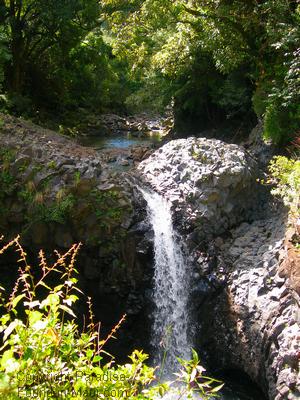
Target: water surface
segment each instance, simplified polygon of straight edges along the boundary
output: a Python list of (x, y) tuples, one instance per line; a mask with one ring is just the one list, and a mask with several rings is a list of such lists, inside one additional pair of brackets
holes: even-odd
[(126, 135), (106, 136), (107, 137), (101, 136), (87, 136), (80, 138), (80, 144), (87, 147), (92, 147), (97, 150), (113, 148), (128, 149), (130, 146), (147, 145), (154, 143), (158, 143), (161, 139), (156, 135), (149, 137), (144, 138), (135, 137), (129, 134)]

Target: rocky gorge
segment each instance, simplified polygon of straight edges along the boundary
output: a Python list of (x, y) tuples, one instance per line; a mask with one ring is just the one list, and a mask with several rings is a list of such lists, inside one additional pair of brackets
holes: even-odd
[[(172, 140), (157, 149), (133, 160), (136, 167), (125, 172), (115, 170), (108, 161), (107, 153), (83, 147), (69, 139), (50, 131), (42, 130), (31, 124), (11, 117), (1, 116), (4, 122), (0, 130), (1, 152), (1, 198), (0, 228), (9, 238), (21, 232), (25, 246), (35, 253), (40, 247), (49, 251), (55, 248), (66, 249), (74, 242), (84, 242), (78, 263), (82, 287), (93, 297), (98, 317), (110, 328), (126, 311), (128, 319), (119, 336), (123, 348), (149, 346), (152, 300), (153, 257), (152, 230), (146, 218), (146, 204), (136, 185), (146, 186), (170, 201), (175, 227), (187, 247), (193, 277), (189, 290), (189, 308), (194, 320), (192, 334), (196, 347), (204, 352), (208, 363), (219, 366), (223, 370), (241, 370), (259, 385), (269, 399), (294, 399), (300, 397), (299, 358), (300, 353), (299, 294), (293, 282), (282, 266), (287, 257), (286, 233), (288, 222), (286, 210), (272, 199), (267, 188), (257, 182), (263, 175), (255, 153), (235, 144), (228, 144), (216, 139), (194, 138)], [(1, 259), (1, 267), (8, 276), (11, 266)]]
[[(49, 130), (43, 129), (31, 123), (11, 117), (3, 116), (4, 123), (0, 131), (1, 148), (0, 152), (1, 166), (1, 195), (0, 230), (8, 241), (20, 233), (24, 247), (33, 255), (38, 254), (39, 249), (44, 249), (49, 256), (55, 248), (64, 253), (73, 243), (83, 243), (78, 262), (79, 277), (81, 288), (93, 298), (97, 318), (103, 322), (103, 334), (111, 329), (126, 311), (128, 317), (119, 336), (125, 332), (122, 347), (128, 355), (127, 347), (133, 349), (133, 344), (128, 333), (134, 325), (136, 346), (146, 347), (144, 318), (140, 318), (145, 290), (151, 283), (143, 255), (136, 251), (137, 244), (140, 240), (139, 234), (132, 230), (136, 219), (132, 199), (132, 190), (115, 169), (111, 159), (116, 160), (117, 156), (114, 150), (109, 154), (105, 151), (100, 153), (92, 149), (78, 145), (75, 141)], [(0, 262), (4, 278), (8, 285), (13, 283), (17, 272), (12, 261), (2, 257)], [(136, 151), (143, 155), (145, 150), (141, 148)], [(85, 312), (83, 303), (80, 311)], [(139, 335), (140, 330), (144, 333)]]

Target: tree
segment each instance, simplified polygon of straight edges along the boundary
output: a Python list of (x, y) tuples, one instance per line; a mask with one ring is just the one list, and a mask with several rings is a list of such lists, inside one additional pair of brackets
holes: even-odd
[[(133, 0), (129, 2), (103, 0), (106, 17), (115, 33), (114, 52), (130, 61), (133, 73), (140, 73), (144, 79), (151, 75), (150, 71), (157, 71), (170, 81), (175, 99), (185, 109), (187, 104), (182, 95), (196, 106), (194, 99), (204, 95), (209, 102), (221, 107), (225, 116), (237, 114), (236, 105), (244, 99), (246, 94), (247, 100), (242, 108), (245, 110), (254, 91), (265, 105), (261, 113), (266, 115), (266, 122), (270, 113), (266, 107), (270, 97), (274, 96), (274, 91), (285, 92), (287, 88), (295, 87), (297, 79), (295, 72), (298, 64), (297, 45), (299, 29), (299, 6), (296, 1), (276, 0), (267, 0), (260, 2), (253, 0), (201, 0), (174, 0)], [(193, 93), (195, 86), (207, 86), (207, 75), (202, 68), (214, 76), (214, 82), (208, 90)], [(224, 88), (225, 97), (214, 96), (212, 91), (217, 92), (220, 87)], [(276, 111), (284, 105), (283, 99), (277, 96)], [(295, 119), (295, 98), (293, 98), (291, 118)], [(291, 132), (285, 135), (282, 131), (279, 136), (288, 138)], [(277, 37), (282, 45), (276, 48)], [(285, 52), (287, 41), (289, 57)], [(271, 136), (275, 137), (276, 133), (272, 129)], [(254, 89), (263, 86), (263, 91)], [(286, 124), (281, 120), (282, 127)], [(291, 129), (295, 133), (295, 126)]]
[(83, 38), (87, 31), (91, 30), (97, 23), (97, 19), (99, 15), (99, 3), (95, 0), (62, 0), (58, 2), (54, 0), (0, 0), (1, 18), (1, 22), (8, 31), (9, 39), (9, 46), (11, 54), (11, 59), (6, 68), (6, 80), (8, 88), (12, 91), (19, 94), (23, 91), (29, 67), (41, 61), (54, 47), (62, 53), (66, 53), (73, 47)]

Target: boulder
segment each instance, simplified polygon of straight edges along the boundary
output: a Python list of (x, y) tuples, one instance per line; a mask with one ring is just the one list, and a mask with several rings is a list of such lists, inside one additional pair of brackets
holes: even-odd
[[(199, 239), (222, 233), (227, 229), (244, 219), (246, 214), (250, 212), (256, 199), (256, 190), (257, 166), (255, 161), (243, 148), (233, 144), (227, 144), (219, 140), (191, 137), (193, 138), (173, 140), (154, 152), (149, 158), (140, 163), (138, 170), (141, 174), (145, 184), (171, 201), (175, 212), (175, 217), (182, 226), (178, 227), (188, 230), (196, 227)], [(181, 215), (176, 217), (176, 211)]]

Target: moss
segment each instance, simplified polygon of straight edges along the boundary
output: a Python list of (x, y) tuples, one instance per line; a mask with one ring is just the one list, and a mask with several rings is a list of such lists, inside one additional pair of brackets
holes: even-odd
[(119, 191), (115, 190), (110, 190), (106, 192), (102, 192), (96, 189), (91, 192), (90, 201), (94, 210), (96, 217), (100, 224), (104, 227), (118, 225), (122, 222), (126, 209), (120, 205), (120, 200), (122, 196)]
[(50, 169), (51, 169), (55, 170), (57, 167), (57, 165), (55, 161), (53, 160), (51, 161), (47, 164), (47, 168)]
[(14, 189), (15, 185), (15, 179), (11, 173), (10, 170), (11, 161), (13, 160), (14, 156), (14, 152), (10, 150), (2, 149), (0, 151), (0, 200), (11, 194)]

